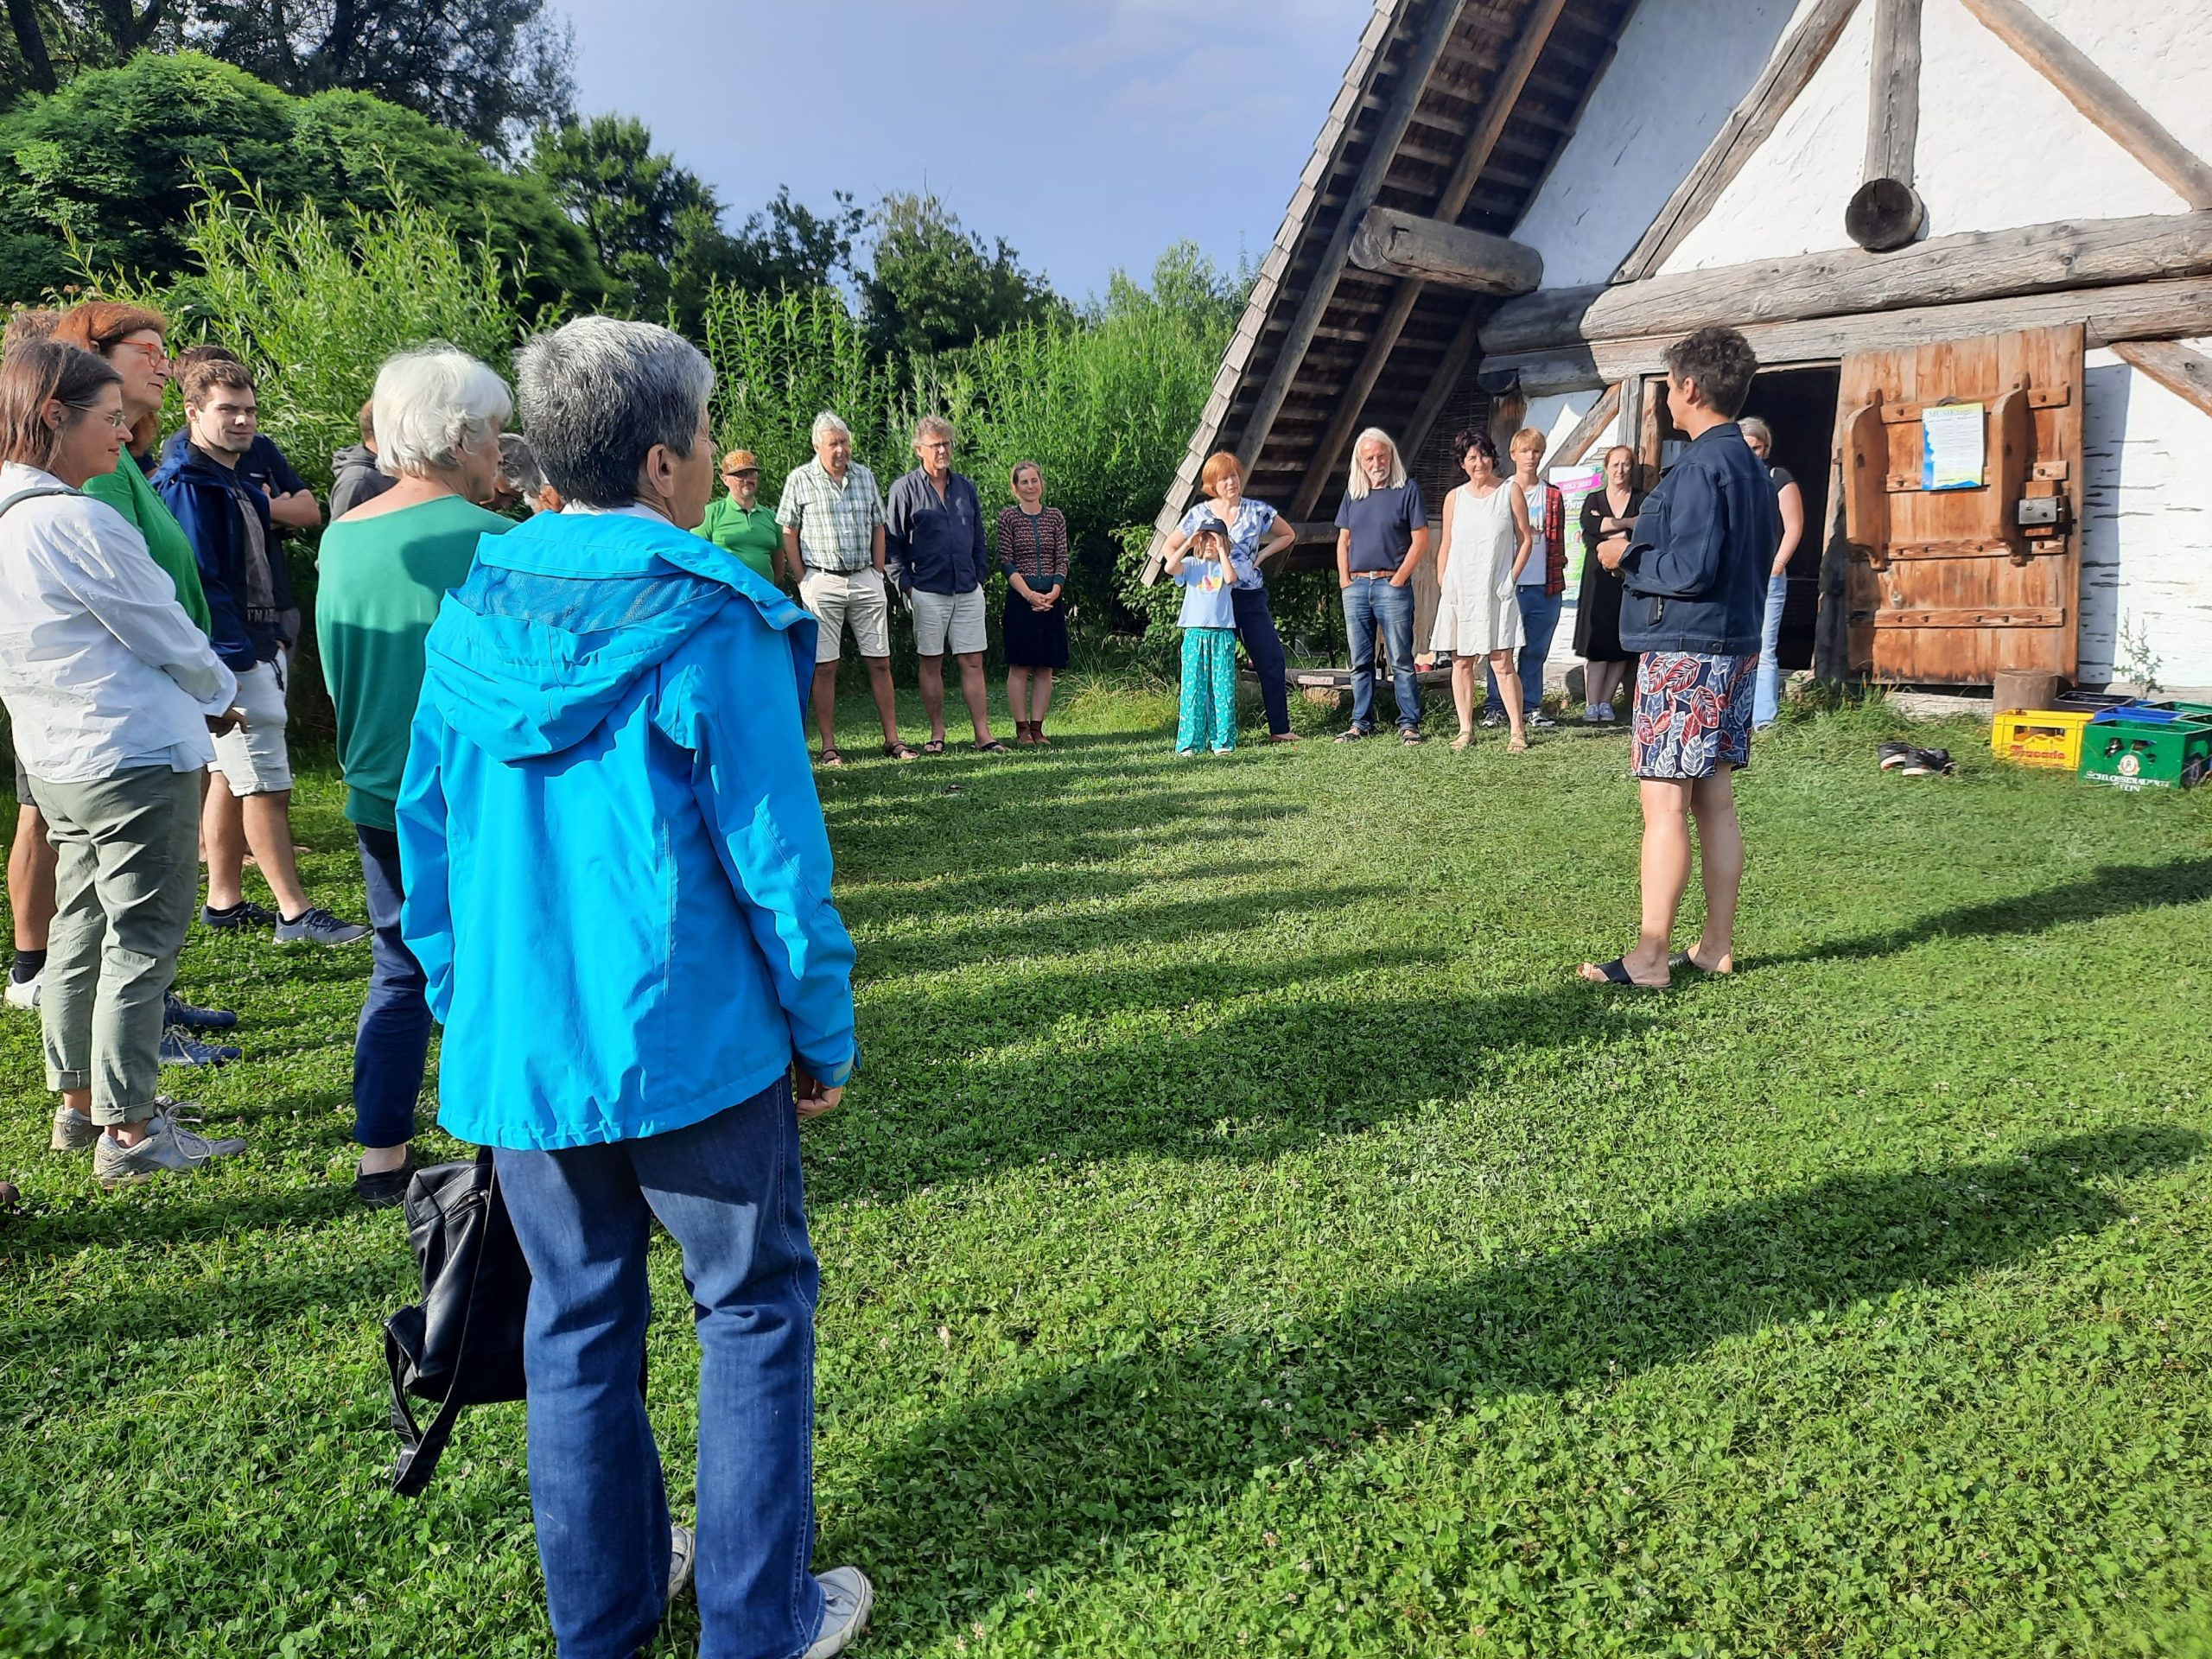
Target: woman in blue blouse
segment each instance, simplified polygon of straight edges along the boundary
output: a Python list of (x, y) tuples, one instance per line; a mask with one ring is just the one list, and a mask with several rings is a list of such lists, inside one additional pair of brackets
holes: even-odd
[(1227, 527), (1235, 581), (1232, 596), (1236, 628), (1259, 679), (1272, 743), (1296, 742), (1298, 735), (1290, 729), (1285, 653), (1272, 615), (1262, 564), (1289, 548), (1296, 539), (1294, 529), (1267, 503), (1243, 497), (1243, 472), (1235, 454), (1222, 450), (1209, 457), (1200, 478), (1209, 498), (1187, 512), (1164, 548), (1168, 569), (1173, 569), (1201, 520), (1214, 517)]

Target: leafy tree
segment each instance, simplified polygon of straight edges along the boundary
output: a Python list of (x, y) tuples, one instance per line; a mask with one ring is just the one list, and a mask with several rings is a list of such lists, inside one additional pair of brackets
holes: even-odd
[(932, 194), (887, 194), (868, 219), (875, 232), (871, 264), (860, 284), (870, 342), (880, 356), (932, 354), (1001, 334), (1020, 323), (1043, 322), (1068, 315), (1067, 308), (1044, 281), (1022, 269), (1014, 251), (1002, 238), (988, 247), (980, 236), (963, 230), (957, 216)]
[(51, 97), (29, 98), (0, 118), (0, 300), (29, 300), (73, 279), (83, 264), (168, 272), (184, 264), (188, 214), (200, 198), (198, 176), (232, 173), (254, 181), (279, 210), (312, 200), (387, 206), (386, 169), (420, 202), (465, 226), (483, 226), (493, 249), (509, 265), (528, 263), (527, 301), (535, 307), (563, 295), (596, 296), (606, 284), (590, 246), (536, 180), (502, 173), (466, 140), (415, 113), (362, 93), (337, 91), (298, 99), (203, 55), (143, 54), (121, 68), (84, 73)]
[(840, 274), (853, 276), (852, 253), (865, 223), (864, 211), (855, 206), (849, 192), (834, 192), (832, 210), (821, 216), (791, 200), (788, 186), (780, 186), (766, 207), (751, 214), (731, 239), (729, 278), (735, 285), (756, 290), (779, 289), (801, 289), (833, 284)]
[(304, 96), (337, 88), (369, 92), (467, 135), (478, 144), (504, 153), (522, 133), (564, 114), (573, 100), (572, 39), (567, 25), (545, 12), (545, 0), (6, 0), (10, 53), (0, 56), (0, 70), (15, 88), (51, 93), (81, 69), (122, 65), (143, 49), (195, 49), (241, 67), (281, 89)]
[(643, 315), (663, 311), (671, 297), (671, 269), (680, 256), (714, 257), (719, 207), (710, 189), (667, 154), (654, 152), (650, 130), (637, 118), (605, 115), (541, 129), (534, 138), (528, 168), (586, 237), (614, 286), (613, 296)]

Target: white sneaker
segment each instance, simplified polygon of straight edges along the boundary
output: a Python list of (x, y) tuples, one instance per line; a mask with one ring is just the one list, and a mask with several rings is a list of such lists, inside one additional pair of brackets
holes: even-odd
[(824, 1618), (817, 1639), (805, 1653), (804, 1659), (828, 1659), (844, 1651), (864, 1629), (873, 1605), (873, 1586), (860, 1568), (847, 1567), (817, 1575), (825, 1597)]
[(43, 967), (28, 980), (17, 980), (11, 972), (7, 977), (4, 995), (7, 1006), (26, 1010), (35, 1010), (38, 1007), (43, 975)]
[(665, 1605), (671, 1606), (691, 1582), (696, 1555), (696, 1536), (691, 1529), (671, 1522), (671, 1554)]

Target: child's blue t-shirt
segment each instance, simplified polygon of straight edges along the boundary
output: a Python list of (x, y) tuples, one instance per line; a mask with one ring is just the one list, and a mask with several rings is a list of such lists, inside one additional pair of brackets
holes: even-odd
[(1235, 628), (1232, 578), (1224, 581), (1220, 563), (1210, 561), (1186, 560), (1179, 565), (1175, 580), (1185, 588), (1178, 624), (1181, 628)]

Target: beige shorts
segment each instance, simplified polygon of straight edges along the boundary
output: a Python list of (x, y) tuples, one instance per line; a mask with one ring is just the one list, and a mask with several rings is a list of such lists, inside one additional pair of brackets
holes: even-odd
[(918, 655), (924, 657), (941, 657), (949, 649), (954, 655), (981, 654), (987, 647), (986, 608), (983, 590), (980, 586), (963, 594), (946, 595), (915, 589), (911, 594)]
[(800, 601), (818, 622), (817, 664), (834, 663), (840, 659), (845, 630), (849, 627), (860, 654), (866, 658), (889, 656), (887, 594), (884, 576), (871, 567), (849, 574), (807, 568), (799, 586)]
[(242, 798), (289, 791), (293, 785), (286, 733), (288, 719), (288, 675), (283, 654), (276, 661), (262, 663), (238, 673), (237, 706), (245, 713), (247, 728), (213, 738), (215, 759), (212, 770), (220, 774), (233, 796)]

